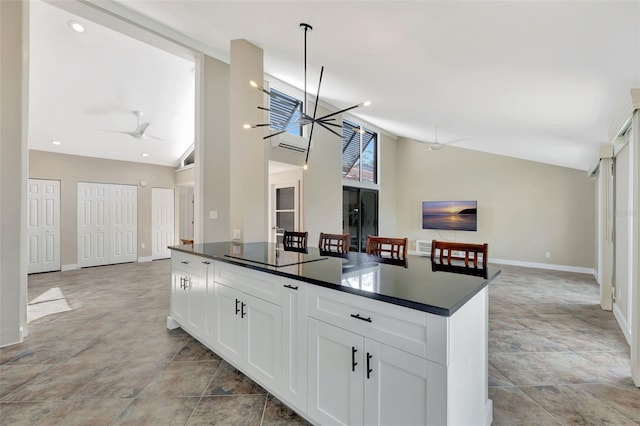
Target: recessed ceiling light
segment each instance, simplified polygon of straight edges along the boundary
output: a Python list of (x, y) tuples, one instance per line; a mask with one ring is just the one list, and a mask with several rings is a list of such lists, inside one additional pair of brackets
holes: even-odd
[(76, 21), (72, 21), (74, 20), (70, 21), (69, 21), (68, 25), (69, 23), (70, 28), (77, 32), (81, 33), (85, 31), (85, 27), (81, 24)]
[(62, 142), (57, 140), (51, 140), (51, 143), (54, 145), (58, 146), (62, 144)]
[(143, 157), (147, 157), (150, 155), (147, 153), (142, 153), (141, 156)]

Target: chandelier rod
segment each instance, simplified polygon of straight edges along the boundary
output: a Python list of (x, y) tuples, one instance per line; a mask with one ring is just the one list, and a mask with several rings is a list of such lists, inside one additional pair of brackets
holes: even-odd
[(300, 28), (304, 30), (304, 92), (303, 113), (306, 114), (307, 112), (307, 55), (307, 32), (313, 29), (311, 25), (305, 23), (301, 23)]

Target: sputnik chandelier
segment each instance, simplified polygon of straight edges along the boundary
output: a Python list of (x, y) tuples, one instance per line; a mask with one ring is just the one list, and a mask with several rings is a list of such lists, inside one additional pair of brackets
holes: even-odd
[[(265, 127), (271, 127), (275, 132), (263, 137), (263, 141), (294, 129), (301, 129), (310, 124), (311, 126), (308, 134), (308, 138), (304, 169), (308, 169), (308, 162), (311, 143), (315, 125), (317, 124), (325, 129), (342, 138), (342, 134), (338, 133), (334, 128), (342, 129), (342, 123), (335, 123), (336, 116), (345, 112), (356, 108), (370, 105), (369, 101), (357, 104), (347, 108), (325, 115), (321, 117), (317, 117), (317, 111), (319, 100), (320, 89), (323, 76), (324, 66), (321, 67), (314, 108), (313, 115), (308, 115), (307, 109), (307, 32), (313, 29), (311, 25), (301, 22), (300, 27), (304, 32), (304, 101), (296, 101), (293, 107), (288, 111), (288, 115), (281, 125), (274, 127), (274, 123), (267, 123), (251, 125), (247, 124), (242, 125), (245, 129)], [(271, 97), (278, 96), (270, 91), (265, 89), (254, 81), (250, 81), (250, 85)], [(269, 109), (258, 105), (258, 109), (266, 111), (272, 111)], [(302, 111), (299, 110), (302, 104)]]

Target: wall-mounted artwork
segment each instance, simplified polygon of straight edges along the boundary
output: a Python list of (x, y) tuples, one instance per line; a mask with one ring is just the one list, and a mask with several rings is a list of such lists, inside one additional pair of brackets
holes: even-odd
[(450, 230), (477, 231), (477, 201), (424, 201), (422, 204), (422, 228), (427, 229)]

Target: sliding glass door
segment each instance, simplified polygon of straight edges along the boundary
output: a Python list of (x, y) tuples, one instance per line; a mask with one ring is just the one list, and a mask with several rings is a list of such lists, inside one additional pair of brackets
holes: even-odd
[(367, 236), (378, 234), (378, 191), (345, 186), (343, 189), (343, 233), (350, 233), (350, 251), (365, 251), (365, 247)]

